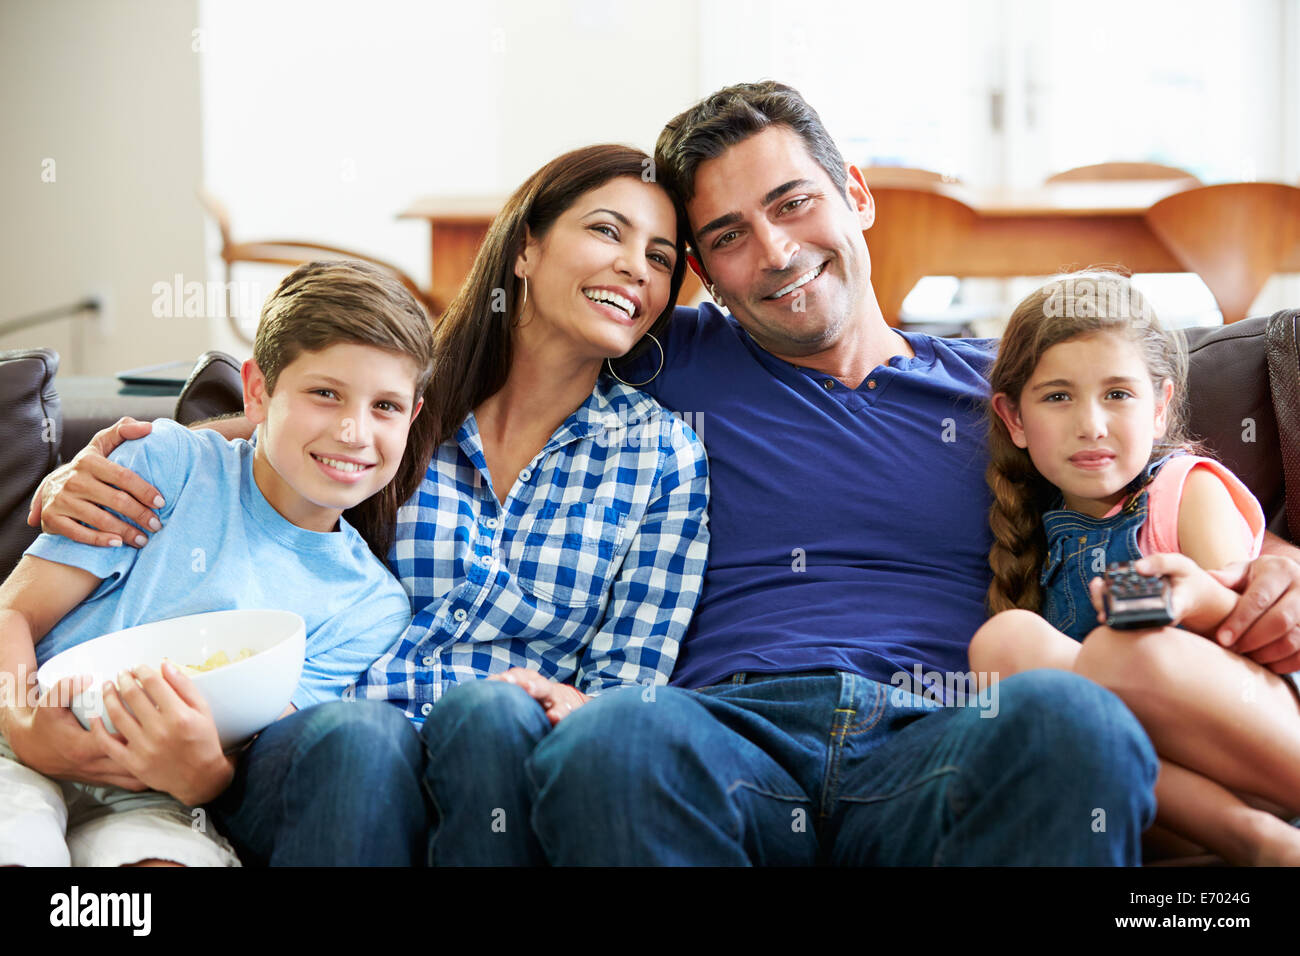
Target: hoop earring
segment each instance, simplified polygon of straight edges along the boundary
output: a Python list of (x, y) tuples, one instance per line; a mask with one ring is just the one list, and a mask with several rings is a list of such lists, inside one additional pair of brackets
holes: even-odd
[(660, 363), (654, 374), (648, 379), (640, 383), (630, 383), (623, 379), (614, 371), (609, 359), (606, 359), (606, 363), (609, 374), (621, 383), (629, 387), (638, 388), (645, 385), (654, 380), (664, 367), (664, 351), (660, 342), (654, 335), (648, 332), (646, 334), (654, 343), (659, 350), (660, 354)]
[(528, 283), (527, 276), (524, 274), (523, 279), (524, 290), (518, 316), (516, 320), (511, 324), (516, 328), (521, 327), (522, 323), (521, 321), (524, 308), (526, 306), (528, 295)]

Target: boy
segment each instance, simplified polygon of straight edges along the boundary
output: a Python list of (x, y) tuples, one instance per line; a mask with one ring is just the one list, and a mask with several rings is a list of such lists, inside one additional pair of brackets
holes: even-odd
[[(0, 676), (12, 679), (15, 699), (0, 700), (0, 865), (240, 865), (228, 842), (188, 808), (215, 799), (235, 778), (236, 761), (222, 753), (210, 713), (191, 682), (173, 666), (141, 667), (103, 687), (104, 708), (120, 733), (112, 737), (97, 718), (87, 732), (65, 706), (87, 679), (70, 677), (38, 702), (31, 700), (38, 665), (67, 648), (116, 629), (199, 612), (238, 608), (279, 608), (299, 612), (307, 623), (304, 675), (284, 715), (344, 696), (356, 678), (403, 633), (412, 616), (406, 593), (371, 551), (385, 549), (400, 498), (391, 493), (371, 499), (400, 475), (403, 486), (417, 480), (432, 450), (427, 438), (406, 441), (432, 367), (432, 341), (427, 316), (398, 281), (363, 263), (332, 261), (307, 264), (286, 277), (264, 306), (251, 360), (242, 366), (246, 416), (258, 426), (254, 444), (159, 420), (148, 437), (115, 450), (112, 459), (137, 471), (162, 492), (161, 527), (149, 549), (89, 547), (50, 535), (38, 537), (0, 590)], [(365, 501), (354, 528), (341, 514)], [(364, 605), (364, 628), (349, 612)]]

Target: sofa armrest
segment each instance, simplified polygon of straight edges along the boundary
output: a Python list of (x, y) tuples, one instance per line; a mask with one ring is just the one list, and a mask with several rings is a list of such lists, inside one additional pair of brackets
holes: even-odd
[(0, 446), (5, 449), (6, 463), (0, 474), (0, 579), (7, 577), (23, 552), (40, 532), (26, 525), (29, 501), (44, 475), (58, 465), (63, 427), (61, 403), (53, 384), (60, 358), (52, 349), (0, 350)]

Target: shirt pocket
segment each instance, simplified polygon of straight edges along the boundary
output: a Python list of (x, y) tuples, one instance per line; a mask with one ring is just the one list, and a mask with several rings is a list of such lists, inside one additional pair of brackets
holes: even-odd
[(601, 604), (612, 582), (616, 557), (628, 515), (614, 507), (588, 503), (560, 507), (545, 506), (533, 520), (524, 535), (521, 557), (516, 574), (521, 589), (541, 601), (562, 607), (589, 607)]

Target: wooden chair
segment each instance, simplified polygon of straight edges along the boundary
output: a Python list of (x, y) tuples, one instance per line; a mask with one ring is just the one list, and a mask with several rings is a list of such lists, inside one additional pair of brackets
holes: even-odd
[(341, 258), (361, 260), (377, 266), (390, 273), (406, 287), (431, 316), (437, 315), (431, 296), (399, 267), (370, 255), (343, 248), (299, 240), (272, 239), (237, 242), (232, 237), (230, 218), (225, 206), (205, 188), (199, 188), (198, 197), (205, 210), (216, 221), (221, 237), (221, 257), (226, 267), (227, 316), (231, 329), (238, 338), (251, 345), (252, 340), (240, 325), (232, 304), (232, 271), (234, 262), (244, 262), (295, 267), (319, 259)]
[(944, 183), (959, 183), (960, 180), (935, 171), (920, 168), (888, 166), (870, 166), (862, 169), (863, 176), (869, 188), (873, 190), (878, 187), (922, 187)]
[(1198, 274), (1213, 294), (1227, 324), (1243, 319), (1264, 285), (1300, 242), (1300, 187), (1274, 183), (1238, 183), (1199, 187), (1176, 193), (1154, 204), (1145, 215), (1146, 223), (1186, 270)]
[(954, 244), (965, 241), (975, 218), (975, 211), (960, 201), (924, 187), (883, 186), (871, 189), (875, 202), (875, 224), (864, 232), (871, 258), (872, 277), (889, 277), (889, 288), (900, 290), (896, 295), (879, 302), (885, 318), (891, 326), (899, 326), (902, 302), (916, 282), (936, 271), (932, 264), (936, 253), (942, 254)]
[(1199, 183), (1199, 179), (1189, 172), (1180, 168), (1152, 163), (1136, 162), (1110, 162), (1077, 167), (1054, 174), (1046, 179), (1047, 184), (1074, 182), (1117, 180), (1174, 180), (1187, 179)]

